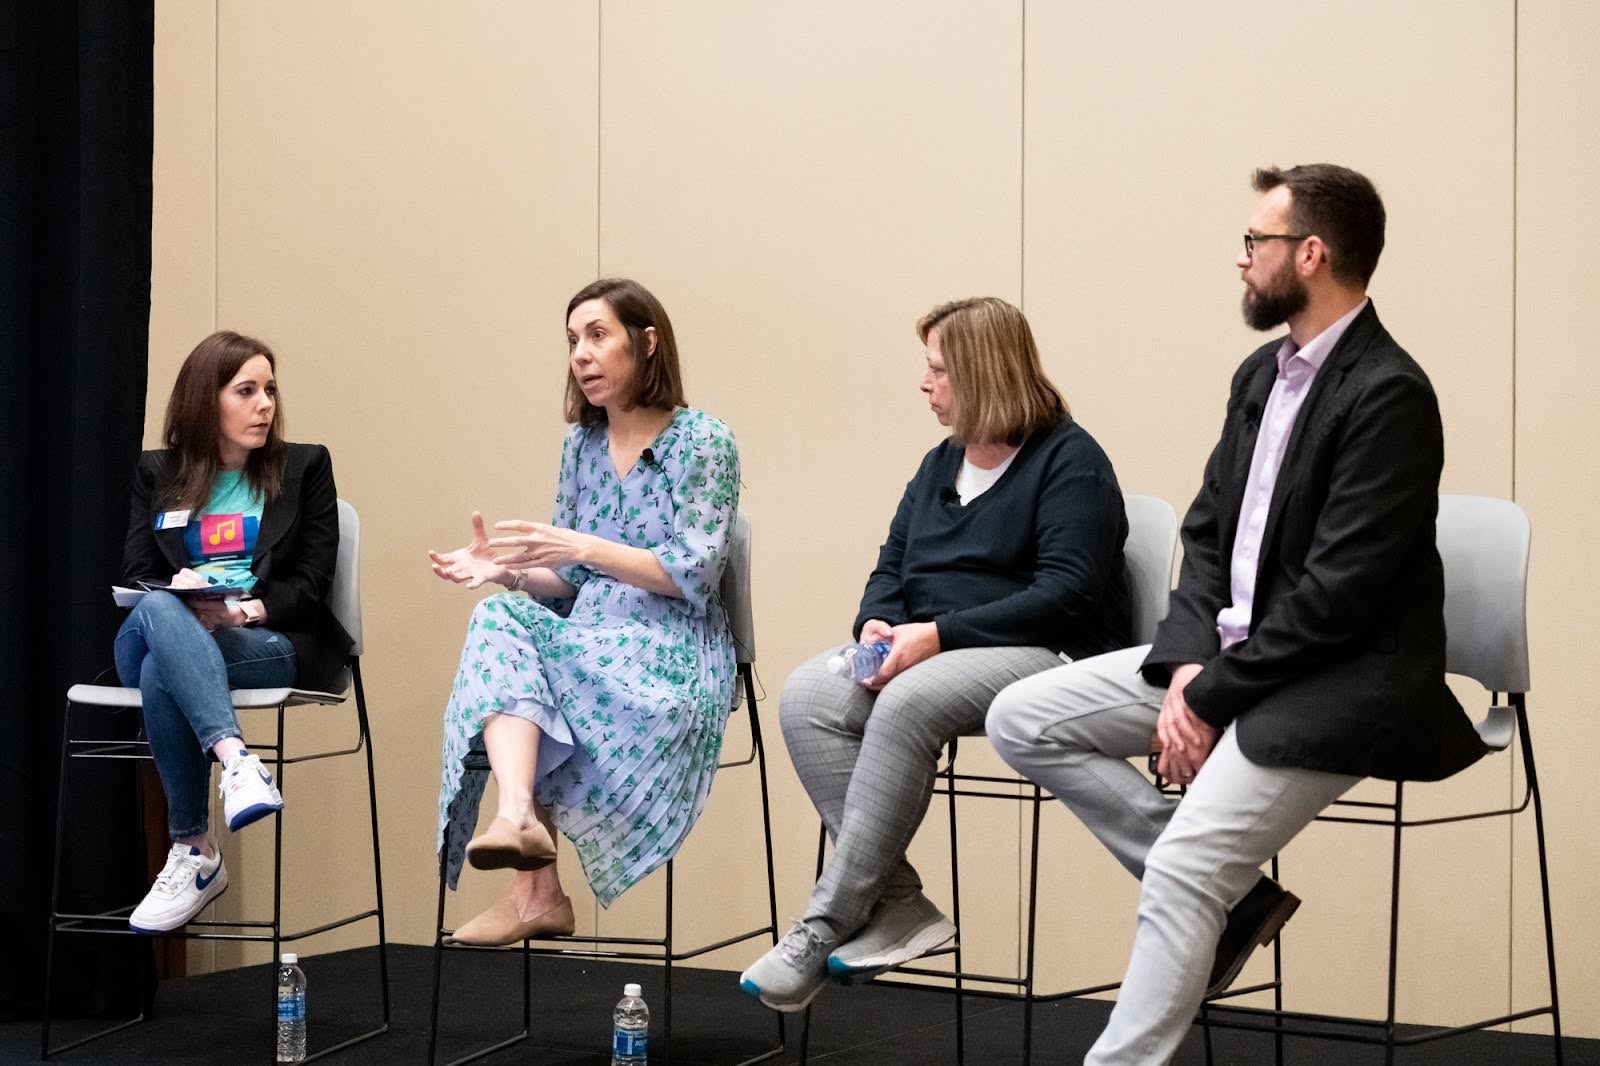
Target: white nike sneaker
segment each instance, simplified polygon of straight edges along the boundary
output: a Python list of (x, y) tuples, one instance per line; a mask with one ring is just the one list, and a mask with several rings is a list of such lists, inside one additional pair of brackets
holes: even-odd
[(222, 772), (218, 792), (224, 801), (226, 820), (230, 831), (236, 831), (266, 816), (282, 811), (284, 803), (280, 793), (258, 756), (246, 753), (235, 759)]
[(208, 859), (196, 847), (173, 843), (166, 863), (150, 891), (129, 917), (130, 928), (139, 933), (150, 934), (166, 932), (179, 928), (191, 921), (207, 905), (221, 895), (229, 883), (220, 850)]

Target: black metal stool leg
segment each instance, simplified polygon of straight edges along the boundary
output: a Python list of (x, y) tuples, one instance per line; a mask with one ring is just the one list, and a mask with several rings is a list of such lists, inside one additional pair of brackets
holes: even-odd
[[(435, 1066), (438, 1060), (438, 1042), (442, 1004), (442, 959), (446, 951), (495, 950), (461, 945), (446, 945), (444, 941), (448, 862), (451, 846), (451, 829), (447, 822), (440, 847), (438, 897), (437, 901), (432, 991), (430, 1015), (428, 1065)], [(521, 996), (523, 1023), (520, 1033), (450, 1060), (448, 1066), (458, 1066), (487, 1057), (527, 1040), (531, 1033), (531, 952), (529, 940), (521, 941), (522, 972), (522, 991)], [(464, 772), (487, 772), (487, 765), (466, 767)]]
[(1525, 699), (1522, 694), (1513, 694), (1511, 698), (1516, 710), (1525, 775), (1532, 798), (1537, 843), (1551, 1007), (1555, 1061), (1558, 1066), (1563, 1066), (1564, 1060), (1560, 1022), (1559, 1003), (1547, 858), (1542, 809), (1542, 799), (1531, 745)]
[(531, 959), (532, 955), (529, 941), (525, 939), (522, 943), (523, 983), (522, 995), (523, 1013), (523, 1038), (531, 1033)]
[[(273, 819), (274, 825), (272, 941), (272, 951), (269, 969), (269, 977), (273, 985), (273, 1021), (268, 1062), (276, 1064), (276, 967), (281, 957), (282, 913), (282, 848), (284, 813), (280, 811)], [(281, 793), (284, 786), (284, 756), (286, 707), (280, 703), (277, 708), (276, 750), (274, 754), (274, 781)]]
[[(760, 786), (771, 935), (772, 944), (776, 946), (779, 934), (775, 887), (775, 869), (770, 812), (769, 790), (765, 752), (754, 686), (753, 669), (749, 664), (740, 664), (740, 672), (745, 691), (746, 704), (757, 762)], [(786, 1022), (784, 1012), (773, 1012), (777, 1018), (778, 1046), (780, 1051), (786, 1047)]]
[(953, 737), (948, 745), (944, 775), (948, 792), (948, 807), (951, 860), (952, 921), (956, 928), (953, 958), (956, 977), (954, 981), (956, 1013), (955, 1017), (957, 1064), (964, 1064), (964, 1013), (962, 943), (961, 939), (956, 789), (953, 769), (959, 742)]
[(1395, 790), (1392, 862), (1391, 902), (1387, 989), (1387, 1006), (1384, 1029), (1385, 1035), (1385, 1066), (1392, 1066), (1395, 1052), (1398, 936), (1403, 814), (1403, 783), (1396, 782)]
[[(74, 757), (70, 756), (73, 703), (68, 699), (64, 715), (60, 773), (58, 779), (57, 813), (50, 910), (48, 921), (43, 1023), (41, 1027), (41, 1061), (146, 1021), (151, 1016), (145, 994), (146, 982), (153, 980), (153, 963), (147, 945), (139, 944), (139, 1008), (134, 1016), (53, 1048), (48, 1045), (53, 1014), (54, 957), (60, 912), (64, 857), (64, 837), (68, 788), (68, 770)], [(143, 813), (142, 800), (135, 792), (135, 818), (140, 830), (138, 853), (138, 881), (146, 877), (147, 855), (142, 838)]]
[(450, 827), (447, 823), (440, 852), (438, 897), (436, 917), (433, 968), (433, 982), (431, 1000), (428, 1051), (428, 1065), (433, 1066), (436, 1062), (440, 1012), (444, 925), (447, 879), (447, 868), (450, 840)]
[(361, 741), (365, 749), (372, 835), (376, 918), (377, 924), (383, 1025), (386, 1029), (391, 1021), (391, 1005), (386, 932), (386, 921), (383, 897), (381, 865), (381, 854), (375, 774), (375, 756), (359, 663), (357, 659), (351, 664)]
[[(1276, 1031), (1274, 1035), (1275, 1066), (1283, 1066), (1285, 1041), (1283, 1032), (1284, 1016), (1282, 953), (1283, 930), (1281, 928), (1278, 935), (1273, 942), (1273, 968), (1274, 1024)], [(1270, 863), (1271, 878), (1277, 883), (1282, 884), (1279, 856), (1275, 854)]]
[(1024, 1065), (1031, 1064), (1035, 986), (1035, 975), (1040, 819), (1043, 800), (1041, 788), (1034, 784), (1033, 789), (1031, 834), (1030, 845), (1031, 853), (1029, 891), (1027, 942), (1024, 994)]

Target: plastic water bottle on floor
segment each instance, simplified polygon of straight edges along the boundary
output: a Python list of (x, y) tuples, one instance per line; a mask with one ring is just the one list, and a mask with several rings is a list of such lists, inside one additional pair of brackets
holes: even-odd
[(299, 1063), (305, 1060), (307, 1051), (306, 1024), (306, 975), (298, 965), (297, 953), (283, 953), (277, 979), (277, 1026), (276, 1063)]
[(838, 654), (829, 660), (828, 669), (834, 674), (844, 676), (859, 683), (864, 683), (876, 674), (889, 654), (891, 646), (889, 642), (881, 640), (863, 644), (854, 644), (846, 647)]
[(612, 1066), (646, 1066), (648, 1041), (649, 1011), (642, 998), (642, 990), (639, 984), (630, 983), (625, 985), (623, 997), (618, 1003), (614, 1011), (614, 1024), (612, 1050)]

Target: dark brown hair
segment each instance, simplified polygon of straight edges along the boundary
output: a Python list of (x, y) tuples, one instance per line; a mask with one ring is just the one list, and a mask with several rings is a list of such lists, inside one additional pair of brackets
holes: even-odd
[[(165, 445), (176, 453), (178, 470), (162, 495), (162, 506), (194, 509), (204, 506), (222, 464), (218, 445), (221, 392), (251, 358), (262, 355), (275, 370), (275, 356), (263, 342), (231, 331), (218, 331), (200, 341), (180, 367), (167, 407), (163, 433)], [(276, 402), (265, 445), (249, 452), (243, 470), (246, 481), (263, 503), (278, 497), (288, 448), (282, 435), (284, 417), (281, 393)]]
[(967, 444), (1003, 443), (1020, 446), (1037, 430), (1060, 421), (1070, 413), (1065, 399), (1045, 375), (1030, 326), (1021, 311), (1001, 298), (985, 297), (951, 301), (934, 308), (917, 323), (917, 334), (925, 344), (931, 331), (939, 330), (940, 346), (953, 394), (952, 436)]
[[(629, 408), (641, 406), (669, 410), (686, 405), (674, 332), (666, 311), (656, 297), (636, 281), (622, 278), (598, 279), (575, 294), (568, 303), (564, 323), (578, 306), (593, 299), (603, 300), (627, 332), (630, 353), (633, 358), (633, 393), (626, 403)], [(589, 426), (607, 421), (605, 410), (590, 403), (583, 394), (569, 363), (565, 399), (565, 420)], [(655, 329), (656, 343), (652, 354), (646, 329)]]
[(1329, 250), (1329, 268), (1334, 278), (1365, 287), (1374, 273), (1385, 242), (1386, 213), (1381, 198), (1371, 181), (1354, 170), (1332, 164), (1305, 164), (1284, 170), (1274, 167), (1257, 169), (1252, 176), (1252, 187), (1261, 194), (1285, 184), (1291, 192), (1290, 223), (1296, 233), (1318, 236)]

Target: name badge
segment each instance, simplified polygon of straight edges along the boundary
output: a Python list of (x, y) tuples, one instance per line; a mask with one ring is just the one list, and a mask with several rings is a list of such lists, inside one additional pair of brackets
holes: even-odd
[(153, 525), (156, 531), (182, 527), (188, 525), (191, 510), (175, 510), (158, 514)]

